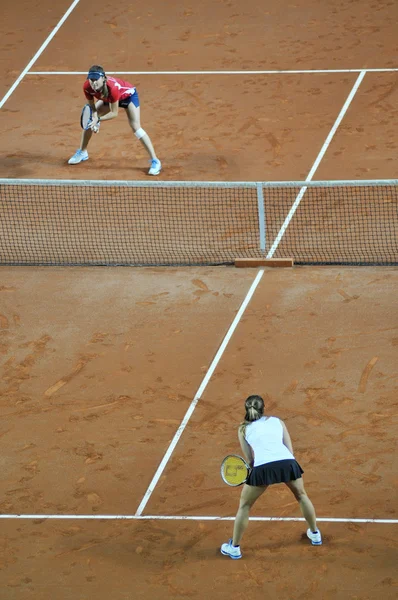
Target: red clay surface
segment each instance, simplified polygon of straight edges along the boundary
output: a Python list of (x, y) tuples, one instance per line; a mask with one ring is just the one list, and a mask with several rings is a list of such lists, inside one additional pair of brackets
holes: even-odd
[(192, 598), (197, 599), (209, 598), (223, 599), (232, 596), (238, 600), (270, 598), (287, 600), (299, 599), (355, 600), (396, 599), (396, 544), (395, 527), (367, 525), (333, 525), (333, 535), (328, 527), (327, 545), (315, 549), (302, 539), (303, 527), (299, 524), (278, 523), (266, 524), (250, 524), (251, 549), (241, 561), (233, 561), (220, 555), (217, 544), (225, 539), (231, 525), (224, 523), (190, 522), (117, 522), (57, 521), (37, 522), (2, 522), (3, 538), (2, 563), (3, 592), (9, 600), (31, 599), (48, 600), (55, 597), (61, 600), (105, 599), (126, 600), (136, 597), (140, 600)]
[[(256, 273), (232, 269), (0, 269), (1, 455), (0, 512), (19, 514), (134, 514)], [(224, 487), (218, 475), (220, 460), (228, 451), (237, 451), (236, 426), (241, 418), (241, 402), (251, 392), (264, 394), (269, 410), (287, 421), (307, 485), (320, 517), (397, 519), (396, 474), (393, 461), (396, 439), (397, 346), (396, 269), (297, 268), (267, 271), (145, 509), (144, 515), (234, 516), (240, 492)], [(313, 549), (303, 537), (304, 523), (252, 522), (242, 544), (244, 559), (236, 562), (219, 555), (219, 545), (230, 536), (231, 521), (176, 520), (122, 521), (45, 521), (1, 520), (0, 557), (0, 589), (5, 600), (104, 600), (210, 598), (373, 600), (397, 598), (397, 524), (321, 523), (325, 546)], [(133, 5), (80, 3), (31, 70), (38, 71), (84, 71), (96, 61), (111, 71), (395, 68), (397, 3), (372, 1), (271, 3), (204, 0), (198, 4), (137, 1)], [(294, 180), (306, 177), (359, 74), (353, 72), (297, 75), (126, 75), (139, 88), (143, 122), (165, 166), (161, 178), (191, 180)], [(65, 163), (79, 144), (83, 75), (26, 76), (0, 112), (3, 148), (0, 177), (99, 179), (146, 179), (146, 154), (130, 132), (123, 114), (91, 142), (89, 162), (73, 168)], [(367, 73), (314, 178), (319, 179), (392, 178), (398, 156), (396, 139), (397, 93), (395, 73)], [(4, 7), (1, 22), (1, 99), (71, 4), (67, 2), (22, 2)], [(297, 505), (282, 487), (269, 490), (252, 514), (263, 516), (299, 516)]]
[[(57, 599), (92, 598), (131, 598), (132, 577), (136, 586), (134, 598), (217, 597), (235, 594), (237, 584), (249, 586), (251, 598), (276, 597), (357, 598), (395, 598), (396, 524), (321, 524), (325, 545), (314, 549), (303, 539), (304, 523), (251, 523), (242, 545), (245, 557), (238, 565), (218, 554), (219, 545), (230, 535), (232, 522), (200, 521), (200, 516), (229, 517), (235, 513), (240, 491), (227, 488), (219, 477), (219, 462), (228, 451), (237, 451), (236, 427), (242, 416), (242, 399), (254, 391), (265, 395), (268, 410), (286, 420), (294, 442), (295, 453), (304, 468), (307, 488), (321, 517), (397, 519), (396, 478), (391, 462), (396, 442), (397, 340), (395, 293), (398, 278), (396, 268), (299, 268), (280, 270), (267, 270), (145, 509), (143, 515), (199, 516), (195, 521), (94, 522), (82, 521), (3, 521), (1, 581), (8, 598), (50, 598), (58, 581)], [(254, 271), (229, 268), (151, 269), (103, 269), (3, 268), (1, 272), (2, 378), (2, 474), (0, 511), (7, 514), (134, 515), (154, 474), (254, 276)], [(284, 487), (271, 488), (252, 512), (259, 516), (300, 516), (296, 503)]]
[[(92, 509), (114, 513), (135, 511), (166, 448), (200, 384), (203, 377), (253, 278), (253, 272), (242, 270), (232, 276), (231, 270), (169, 269), (53, 269), (3, 269), (2, 286), (3, 380), (4, 415), (11, 426), (7, 442), (29, 482), (28, 489), (15, 484), (15, 465), (9, 463), (3, 474), (13, 492), (8, 494), (2, 507), (3, 512), (85, 512)], [(96, 478), (88, 485), (103, 488), (109, 481), (109, 472), (123, 456), (122, 462), (112, 477), (113, 495), (94, 494), (96, 509), (80, 486), (87, 470), (96, 472)], [(137, 472), (133, 485), (129, 473)], [(50, 305), (43, 296), (44, 284)], [(22, 418), (27, 429), (18, 426)], [(123, 466), (123, 460), (127, 461), (128, 473)], [(104, 455), (103, 444), (110, 447)], [(40, 465), (34, 465), (40, 454)], [(218, 326), (209, 327), (210, 320)]]
[[(85, 71), (92, 62), (102, 63), (109, 71), (234, 70), (393, 68), (397, 49), (393, 15), (398, 11), (395, 2), (336, 2), (328, 7), (317, 2), (297, 3), (281, 2), (275, 7), (256, 3), (244, 8), (237, 2), (201, 2), (199, 6), (170, 6), (168, 2), (149, 5), (141, 0), (133, 6), (105, 5), (100, 10), (84, 3), (78, 5), (31, 69), (35, 71)], [(136, 84), (141, 98), (143, 127), (149, 132), (164, 166), (161, 178), (188, 180), (302, 180), (306, 178), (357, 77), (358, 73), (301, 75), (124, 75)], [(25, 77), (1, 111), (0, 124), (5, 151), (0, 167), (0, 177), (99, 179), (146, 179), (147, 155), (130, 131), (124, 115), (102, 129), (91, 143), (89, 162), (76, 166), (66, 164), (80, 142), (79, 114), (85, 99), (80, 91), (85, 75), (30, 75)], [(394, 178), (398, 154), (393, 123), (396, 119), (397, 91), (395, 73), (367, 73), (315, 179)], [(15, 15), (9, 6), (2, 22), (5, 66), (4, 94), (67, 9), (61, 2), (48, 8), (42, 4), (31, 21), (32, 8), (27, 6), (16, 26)], [(102, 45), (93, 45), (93, 39), (99, 39)]]
[[(250, 180), (285, 179), (288, 172), (295, 181), (305, 179), (356, 80), (356, 74), (307, 75), (191, 76), (162, 76), (130, 77), (142, 92), (142, 124), (150, 135), (164, 164), (163, 180)], [(79, 145), (81, 133), (79, 122), (82, 99), (80, 92), (83, 76), (28, 76), (17, 88), (8, 107), (13, 113), (2, 112), (0, 123), (7, 141), (7, 152), (0, 175), (4, 177), (84, 179), (146, 179), (147, 153), (134, 137), (122, 111), (117, 120), (91, 141), (89, 161), (78, 165), (68, 165), (67, 160)], [(42, 110), (28, 123), (17, 116), (22, 116), (28, 94), (33, 105), (40, 105)], [(72, 97), (61, 93), (57, 95), (57, 114), (51, 115), (53, 89), (61, 90), (71, 85)], [(62, 131), (58, 132), (59, 114), (71, 116), (63, 120)], [(316, 105), (308, 104), (311, 97), (316, 97)]]
[[(305, 180), (342, 108), (357, 78), (357, 74), (342, 74), (165, 76), (125, 76), (136, 84), (140, 92), (142, 123), (150, 135), (165, 167), (160, 178), (166, 180), (243, 181), (288, 180)], [(106, 125), (91, 141), (89, 162), (68, 166), (67, 161), (79, 145), (81, 132), (79, 122), (83, 99), (80, 93), (83, 76), (32, 76), (25, 78), (0, 113), (0, 120), (6, 152), (0, 165), (0, 177), (64, 179), (147, 179), (147, 153), (133, 136), (123, 110), (116, 121)], [(398, 151), (393, 123), (396, 119), (398, 94), (395, 73), (371, 73), (366, 75), (314, 179), (364, 179), (393, 178), (396, 174)], [(30, 117), (25, 118), (27, 96), (33, 105), (42, 107)], [(54, 89), (56, 93), (57, 112), (52, 114)], [(59, 129), (60, 113), (64, 122)], [(68, 86), (72, 89), (68, 94), (63, 93)]]
[[(255, 1), (245, 5), (237, 0), (203, 0), (199, 3), (154, 1), (150, 6), (145, 0), (138, 0), (133, 4), (104, 2), (101, 7), (81, 1), (34, 66), (34, 70), (86, 71), (85, 61), (113, 61), (110, 67), (118, 71), (227, 70), (396, 68), (397, 41), (395, 27), (398, 5), (392, 0), (354, 0), (348, 3), (341, 0), (325, 3), (309, 0), (304, 3), (292, 0), (282, 0), (278, 3)], [(2, 57), (10, 76), (24, 68), (72, 3), (59, 0), (34, 2), (21, 0), (18, 13), (12, 4), (4, 7), (1, 25), (3, 50)]]
[[(236, 435), (231, 436), (231, 419), (236, 423), (242, 415), (241, 402), (253, 390), (267, 390), (268, 410), (282, 414), (298, 444), (297, 452), (306, 465), (306, 478), (319, 514), (343, 518), (349, 505), (356, 517), (375, 518), (382, 505), (385, 518), (395, 518), (397, 508), (389, 474), (394, 443), (394, 428), (388, 432), (388, 422), (395, 414), (398, 343), (396, 326), (398, 311), (388, 299), (398, 280), (397, 270), (336, 269), (268, 269), (209, 385), (166, 471), (163, 485), (156, 490), (146, 510), (150, 513), (161, 511), (167, 514), (213, 514), (215, 505), (223, 514), (234, 515), (237, 494), (232, 491), (219, 500), (217, 464), (220, 450), (224, 448), (229, 452), (237, 449)], [(282, 486), (277, 493), (270, 492), (253, 512), (273, 516), (299, 515), (296, 504), (289, 491)], [(175, 475), (186, 486), (208, 490), (186, 509), (186, 495), (175, 486)], [(208, 465), (201, 462), (201, 454), (209, 436), (217, 438), (216, 451), (211, 453), (212, 475), (207, 474)], [(220, 411), (220, 405), (229, 409)]]

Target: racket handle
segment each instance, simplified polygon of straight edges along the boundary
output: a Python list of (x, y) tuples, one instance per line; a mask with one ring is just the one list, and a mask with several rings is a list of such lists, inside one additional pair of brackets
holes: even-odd
[(99, 119), (96, 124), (92, 127), (91, 128), (94, 133), (98, 133), (99, 131), (100, 123)]

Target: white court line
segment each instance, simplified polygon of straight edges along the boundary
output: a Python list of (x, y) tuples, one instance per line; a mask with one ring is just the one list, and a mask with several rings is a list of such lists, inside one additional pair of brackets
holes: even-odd
[[(284, 74), (311, 74), (344, 73), (378, 72), (397, 72), (398, 68), (377, 68), (373, 69), (336, 69), (278, 70), (226, 70), (210, 71), (206, 70), (202, 71), (117, 71), (106, 70), (109, 75), (239, 75)], [(86, 75), (88, 71), (30, 71), (27, 75)]]
[(215, 356), (200, 386), (187, 411), (168, 448), (148, 488), (136, 512), (137, 516), (141, 515), (154, 489), (166, 466), (169, 459), (175, 448), (207, 385), (218, 363), (248, 304), (264, 273), (264, 269), (258, 273), (249, 290), (241, 306)]
[[(0, 519), (22, 519), (45, 520), (49, 519), (56, 520), (158, 520), (189, 521), (234, 521), (235, 517), (206, 516), (160, 515), (64, 515), (28, 514), (0, 514)], [(361, 523), (384, 524), (398, 524), (398, 519), (381, 519), (359, 518), (339, 518), (317, 517), (317, 522), (346, 523)], [(304, 517), (249, 517), (250, 521), (271, 522), (269, 521), (301, 522), (305, 522)]]
[(47, 38), (35, 55), (25, 68), (9, 90), (0, 102), (0, 110), (11, 95), (28, 72), (58, 31), (73, 10), (80, 1), (81, 0), (74, 0), (74, 1), (52, 32)]
[[(326, 151), (349, 107), (367, 71), (363, 70), (358, 77), (332, 128), (315, 161), (305, 181), (311, 181)], [(294, 202), (267, 255), (267, 258), (271, 258), (276, 250), (282, 238), (308, 187), (302, 187)]]

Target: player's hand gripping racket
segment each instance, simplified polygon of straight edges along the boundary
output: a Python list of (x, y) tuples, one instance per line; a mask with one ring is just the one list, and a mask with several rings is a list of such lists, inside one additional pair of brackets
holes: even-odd
[(93, 118), (93, 114), (92, 107), (88, 104), (87, 104), (83, 107), (81, 115), (81, 126), (83, 130), (85, 130), (92, 129), (94, 133), (98, 133), (100, 124), (100, 122), (99, 122), (93, 127), (92, 128)]
[(221, 476), (224, 482), (230, 486), (239, 486), (246, 482), (249, 476), (251, 469), (245, 460), (241, 456), (231, 454), (225, 457), (221, 465)]

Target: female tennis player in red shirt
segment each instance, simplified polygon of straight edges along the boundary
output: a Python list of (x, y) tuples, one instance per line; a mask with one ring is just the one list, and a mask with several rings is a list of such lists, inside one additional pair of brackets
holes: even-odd
[(69, 160), (68, 164), (77, 164), (89, 158), (87, 147), (93, 133), (98, 131), (99, 123), (116, 118), (120, 107), (125, 109), (129, 123), (135, 135), (145, 147), (150, 157), (150, 163), (149, 175), (158, 175), (161, 170), (161, 163), (156, 154), (150, 138), (141, 126), (140, 121), (140, 105), (137, 90), (130, 83), (115, 77), (106, 76), (104, 69), (98, 65), (93, 65), (90, 69), (83, 87), (84, 94), (93, 111), (93, 121), (90, 128), (82, 133), (81, 146)]
[(315, 510), (304, 488), (302, 476), (303, 471), (294, 457), (291, 439), (285, 424), (280, 419), (270, 416), (264, 416), (264, 401), (260, 396), (252, 395), (245, 402), (245, 419), (239, 428), (238, 435), (243, 454), (246, 460), (252, 467), (249, 477), (242, 490), (239, 508), (235, 520), (233, 538), (221, 545), (221, 553), (235, 559), (241, 559), (240, 542), (249, 520), (249, 511), (256, 501), (265, 491), (270, 484), (285, 483), (294, 495), (298, 502), (302, 513), (308, 524), (307, 535), (313, 545), (322, 545), (321, 533), (317, 528)]

